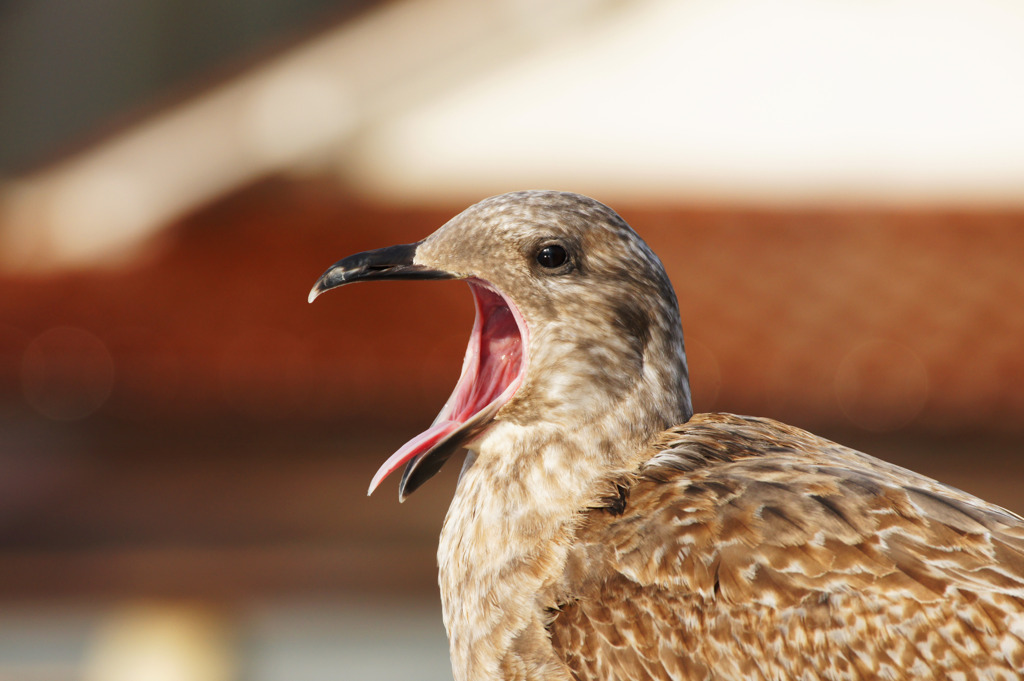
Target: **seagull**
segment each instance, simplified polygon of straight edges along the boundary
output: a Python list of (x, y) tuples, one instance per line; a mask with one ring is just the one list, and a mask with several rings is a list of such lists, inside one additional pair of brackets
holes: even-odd
[(432, 425), (389, 457), (371, 481), (370, 492), (401, 466), (400, 501), (416, 490), (462, 448), (468, 452), (438, 543), (439, 585), (455, 681), (970, 679), (1024, 679), (1024, 518), (954, 488), (774, 420), (721, 413), (693, 414), (677, 297), (658, 257), (618, 214), (598, 201), (571, 192), (525, 191), (491, 197), (473, 205), (420, 242), (360, 253), (334, 263), (315, 283), (308, 300), (346, 283), (408, 279), (462, 279), (474, 296), (476, 315), (458, 384)]

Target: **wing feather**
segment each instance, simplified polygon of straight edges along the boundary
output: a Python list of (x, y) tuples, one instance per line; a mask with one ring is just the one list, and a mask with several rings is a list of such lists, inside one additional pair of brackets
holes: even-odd
[(1024, 521), (1019, 516), (925, 477), (771, 420), (709, 413), (662, 434), (651, 457), (619, 497), (627, 501), (613, 513), (594, 508), (585, 514), (572, 552), (588, 556), (558, 588), (563, 601), (548, 627), (554, 646), (578, 679), (720, 679), (1013, 678), (1024, 676)]

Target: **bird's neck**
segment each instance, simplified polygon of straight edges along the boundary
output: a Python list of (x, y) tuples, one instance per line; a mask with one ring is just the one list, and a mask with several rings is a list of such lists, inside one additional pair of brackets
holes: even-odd
[(650, 405), (624, 404), (587, 423), (570, 427), (544, 423), (525, 426), (499, 420), (477, 444), (476, 460), (463, 473), (443, 527), (439, 547), (440, 589), (456, 681), (514, 678), (544, 680), (570, 678), (563, 664), (554, 657), (544, 626), (548, 608), (555, 606), (555, 585), (562, 574), (580, 510), (605, 504), (617, 481), (637, 468), (647, 453), (647, 441), (680, 415), (650, 414)]

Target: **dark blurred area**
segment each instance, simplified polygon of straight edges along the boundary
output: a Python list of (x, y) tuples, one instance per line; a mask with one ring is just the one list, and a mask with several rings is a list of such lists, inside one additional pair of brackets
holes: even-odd
[(113, 130), (195, 90), (197, 83), (212, 83), (235, 75), (257, 60), (297, 42), (328, 20), (335, 21), (373, 4), (370, 0), (266, 0), (256, 3), (233, 0), (145, 0), (95, 0), (75, 4), (60, 0), (9, 0), (0, 6), (0, 122), (0, 174), (18, 173), (44, 164)]
[[(509, 131), (483, 112), (537, 69), (556, 71), (564, 56), (583, 80), (610, 77), (585, 57), (616, 53), (615, 31), (641, 33), (643, 13), (596, 1), (558, 12), (527, 1), (471, 11), (464, 2), (386, 3), (278, 0), (265, 2), (11, 2), (0, 5), (0, 289), (0, 677), (15, 679), (211, 679), (447, 678), (447, 655), (436, 597), (434, 547), (459, 467), (453, 465), (400, 507), (391, 482), (369, 499), (364, 490), (379, 463), (432, 420), (455, 383), (472, 322), (471, 299), (461, 282), (381, 284), (333, 292), (309, 307), (306, 292), (326, 266), (353, 252), (421, 239), (477, 198), (537, 184), (589, 193), (613, 206), (658, 252), (678, 290), (697, 409), (772, 416), (920, 471), (1021, 513), (1024, 472), (1024, 193), (978, 194), (971, 174), (956, 191), (957, 155), (925, 154), (902, 169), (907, 182), (876, 191), (838, 161), (825, 190), (813, 180), (826, 170), (788, 171), (820, 153), (821, 138), (795, 130), (784, 154), (763, 150), (761, 176), (737, 160), (733, 175), (694, 152), (672, 170), (628, 156), (595, 165), (586, 135), (558, 137), (581, 148), (574, 168), (563, 149), (540, 149), (523, 162), (524, 139), (510, 138), (505, 158), (480, 145)], [(522, 117), (558, 131), (559, 97), (539, 85), (532, 93), (551, 121)], [(627, 138), (650, 123), (639, 100), (634, 113), (604, 123)], [(1021, 186), (1019, 168), (1004, 168), (993, 151), (990, 186)], [(709, 30), (707, 16), (678, 17), (680, 36)], [(719, 158), (733, 158), (727, 129), (693, 133), (721, 144)], [(462, 116), (480, 123), (447, 139), (445, 124)], [(895, 127), (866, 158), (882, 167)], [(686, 146), (691, 129), (682, 124), (667, 143)], [(929, 170), (937, 157), (953, 169), (943, 180)], [(718, 188), (693, 179), (702, 162)], [(847, 129), (830, 130), (840, 151)], [(638, 4), (653, 16), (667, 4)]]

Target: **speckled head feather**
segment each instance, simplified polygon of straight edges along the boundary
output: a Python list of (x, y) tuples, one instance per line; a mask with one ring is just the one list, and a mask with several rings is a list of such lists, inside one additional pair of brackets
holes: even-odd
[[(645, 379), (644, 368), (657, 371), (657, 404), (648, 404), (640, 418), (652, 418), (650, 429), (686, 420), (691, 412), (686, 365), (676, 297), (660, 260), (617, 213), (595, 200), (569, 192), (529, 191), (491, 197), (466, 210), (422, 242), (413, 262), (488, 283), (512, 302), (522, 314), (530, 333), (529, 366), (523, 385), (499, 416), (520, 424), (561, 421), (578, 426), (599, 417)], [(547, 267), (537, 260), (542, 250), (563, 248), (565, 261)]]
[(676, 298), (660, 260), (619, 215), (601, 203), (577, 194), (548, 191), (525, 191), (488, 198), (464, 211), (421, 242), (363, 253), (341, 260), (326, 271), (311, 291), (310, 301), (328, 289), (353, 282), (386, 278), (462, 278), (470, 284), (478, 311), (459, 384), (433, 425), (387, 460), (371, 483), (371, 491), (389, 474), (406, 463), (399, 494), (404, 498), (438, 470), (454, 452), (498, 423), (579, 428), (617, 414), (624, 432), (615, 432), (614, 446), (606, 442), (604, 458), (618, 456), (614, 450), (641, 445), (653, 434), (692, 415), (685, 354)]
[(478, 310), (459, 383), (433, 425), (385, 462), (372, 484), (406, 463), (400, 491), (409, 494), (462, 446), (471, 451), (443, 527), (438, 552), (441, 595), (456, 681), (707, 679), (955, 679), (1024, 677), (1024, 519), (955, 489), (774, 421), (717, 414), (692, 415), (676, 297), (657, 257), (615, 212), (592, 199), (569, 193), (532, 191), (492, 197), (466, 210), (421, 242), (351, 256), (328, 268), (310, 295), (350, 282), (390, 278), (459, 278), (468, 281)]

